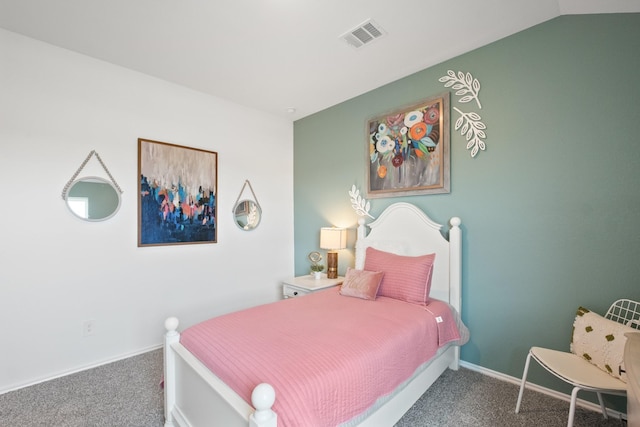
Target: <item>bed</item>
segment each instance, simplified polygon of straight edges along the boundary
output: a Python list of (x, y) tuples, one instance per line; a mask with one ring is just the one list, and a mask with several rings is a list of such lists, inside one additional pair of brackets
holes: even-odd
[[(452, 217), (446, 230), (411, 203), (394, 203), (368, 225), (360, 218), (357, 232), (355, 269), (348, 271), (343, 289), (333, 288), (302, 297), (284, 300), (210, 319), (179, 333), (177, 318), (167, 318), (164, 351), (165, 427), (237, 426), (263, 427), (321, 425), (362, 426), (392, 426), (417, 400), (447, 368), (457, 370), (459, 365), (459, 348), (468, 338), (468, 332), (459, 318), (461, 307), (461, 234), (459, 218)], [(373, 299), (347, 292), (356, 281), (354, 276), (373, 273), (383, 269), (377, 294)], [(394, 295), (405, 290), (394, 285), (410, 270), (412, 279), (428, 277), (424, 303), (413, 301), (415, 293)], [(426, 271), (412, 267), (415, 259), (427, 266)], [(289, 325), (284, 333), (271, 334), (278, 326)], [(412, 350), (398, 350), (390, 346), (409, 344)], [(371, 366), (364, 362), (350, 357), (372, 358)], [(242, 341), (244, 351), (234, 350), (237, 341)], [(427, 335), (435, 337), (431, 340), (415, 338)], [(330, 354), (321, 354), (323, 348), (331, 348)], [(336, 382), (341, 378), (347, 378), (343, 385)], [(386, 331), (387, 335), (375, 336), (379, 331)], [(207, 342), (208, 334), (216, 334)], [(399, 342), (404, 335), (408, 342)], [(254, 322), (247, 328), (245, 321)]]

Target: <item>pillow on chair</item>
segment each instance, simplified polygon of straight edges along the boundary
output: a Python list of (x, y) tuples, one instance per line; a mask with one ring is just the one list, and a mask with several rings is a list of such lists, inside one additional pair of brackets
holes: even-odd
[(570, 350), (575, 354), (583, 358), (614, 377), (619, 379), (626, 383), (626, 373), (619, 373), (619, 368), (624, 369), (623, 353), (626, 341), (625, 332), (637, 332), (637, 330), (601, 316), (580, 306), (575, 317)]

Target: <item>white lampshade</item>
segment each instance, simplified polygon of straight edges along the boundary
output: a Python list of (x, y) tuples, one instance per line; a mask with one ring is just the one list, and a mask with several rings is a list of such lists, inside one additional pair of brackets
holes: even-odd
[(335, 250), (342, 249), (346, 248), (347, 230), (343, 228), (331, 227), (322, 227), (320, 234), (320, 248), (330, 250)]

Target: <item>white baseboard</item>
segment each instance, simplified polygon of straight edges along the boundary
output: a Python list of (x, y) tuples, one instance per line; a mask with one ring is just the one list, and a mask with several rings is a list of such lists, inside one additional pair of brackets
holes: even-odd
[(9, 388), (0, 390), (0, 395), (6, 393), (42, 383), (69, 375), (84, 371), (125, 359), (159, 349), (164, 346), (161, 344), (152, 346), (129, 353), (119, 355), (111, 358), (98, 361), (88, 365), (85, 365), (75, 369), (60, 372), (25, 383), (8, 387)]
[[(521, 378), (517, 378), (470, 363), (460, 360), (460, 366), (506, 382), (512, 383), (520, 387), (521, 382)], [(526, 388), (570, 403), (571, 398), (570, 395), (553, 390), (527, 381)], [(598, 404), (578, 398), (576, 401), (576, 405), (588, 410), (600, 412), (600, 407)], [(607, 408), (607, 413), (609, 417), (617, 419), (626, 419), (626, 414)]]

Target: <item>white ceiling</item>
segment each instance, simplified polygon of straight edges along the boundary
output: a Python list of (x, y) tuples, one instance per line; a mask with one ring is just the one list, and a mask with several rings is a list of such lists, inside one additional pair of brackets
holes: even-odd
[[(326, 108), (375, 88), (563, 14), (640, 12), (640, 0), (306, 0), (0, 0), (0, 27), (77, 52), (251, 107), (295, 120)], [(386, 32), (385, 36), (359, 49), (347, 45), (339, 36), (371, 18)], [(296, 108), (294, 113), (287, 113), (288, 108)]]

